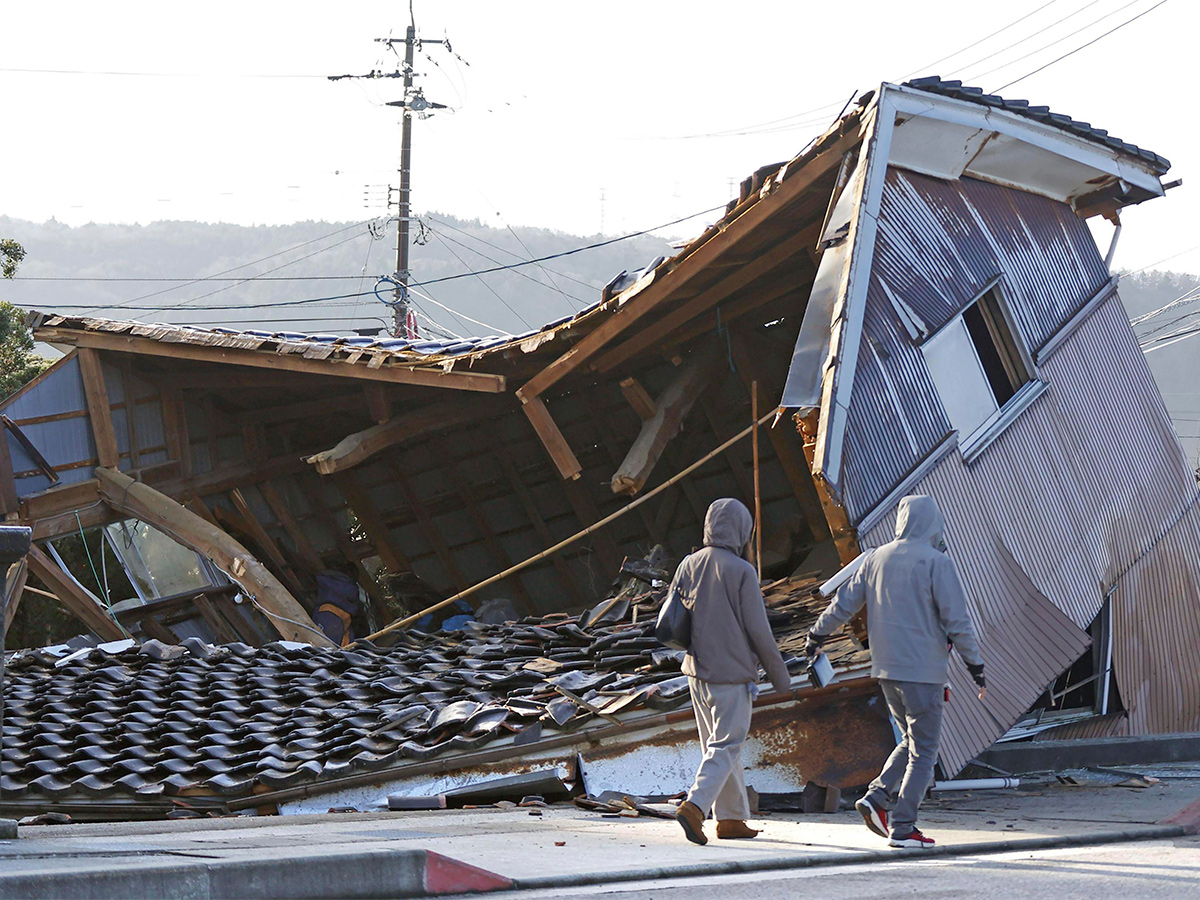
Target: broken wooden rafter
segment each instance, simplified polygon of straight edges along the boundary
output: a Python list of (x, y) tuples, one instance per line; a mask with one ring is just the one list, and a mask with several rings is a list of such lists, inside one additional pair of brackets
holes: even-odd
[(386, 449), (412, 439), (464, 424), (500, 410), (495, 400), (474, 399), (450, 406), (438, 403), (396, 416), (387, 422), (346, 436), (333, 448), (308, 457), (304, 460), (315, 467), (317, 472), (323, 475), (333, 474), (350, 469)]
[(620, 381), (619, 386), (623, 395), (640, 418), (644, 421), (648, 421), (654, 417), (656, 410), (655, 402), (640, 382), (635, 377), (631, 376)]
[(231, 536), (169, 497), (144, 484), (134, 481), (122, 473), (102, 467), (95, 469), (101, 493), (107, 505), (150, 524), (209, 559), (249, 596), (285, 639), (306, 642), (326, 648), (333, 645), (315, 625), (304, 608), (267, 568)]
[[(60, 478), (54, 467), (44, 457), (34, 444), (8, 416), (0, 414), (0, 422), (6, 430), (10, 432), (43, 474), (49, 479), (52, 485), (59, 484)], [(7, 443), (5, 448), (7, 452)]]
[(99, 354), (95, 348), (81, 346), (78, 352), (78, 360), (83, 383), (92, 433), (100, 466), (116, 469), (118, 465), (119, 454), (103, 370)]
[(296, 548), (297, 556), (302, 565), (309, 573), (314, 575), (325, 568), (321, 561), (320, 555), (308, 538), (280, 492), (268, 480), (257, 484), (258, 490), (289, 537)]
[(371, 381), (491, 393), (503, 392), (506, 388), (505, 376), (484, 373), (446, 371), (441, 368), (421, 368), (400, 364), (381, 365), (374, 367), (330, 360), (309, 359), (293, 354), (270, 353), (253, 350), (160, 342), (152, 339), (101, 332), (83, 332), (70, 328), (48, 327), (37, 329), (37, 339), (53, 343), (73, 344), (82, 349), (92, 349), (286, 371)]
[(104, 641), (120, 640), (127, 636), (121, 626), (105, 609), (100, 599), (80, 585), (35, 543), (30, 549), (27, 558), (29, 571), (54, 594), (65, 609), (81, 621), (83, 625)]
[(522, 408), (555, 466), (563, 479), (573, 480), (579, 478), (582, 472), (582, 467), (551, 415), (542, 399), (536, 396), (528, 399), (524, 399)]
[(773, 192), (748, 207), (670, 271), (656, 279), (639, 293), (630, 297), (605, 320), (564, 354), (544, 368), (516, 392), (523, 402), (538, 396), (586, 363), (615, 338), (674, 295), (699, 274), (719, 263), (722, 255), (744, 242), (748, 243), (757, 227), (801, 196), (837, 165), (846, 151), (860, 142), (862, 129), (860, 123), (841, 136), (829, 142), (827, 146), (774, 188)]
[(714, 376), (716, 369), (711, 352), (699, 353), (685, 365), (655, 402), (655, 414), (643, 423), (641, 430), (621, 465), (611, 479), (612, 492), (633, 496), (642, 489), (669, 442), (677, 435), (693, 405)]

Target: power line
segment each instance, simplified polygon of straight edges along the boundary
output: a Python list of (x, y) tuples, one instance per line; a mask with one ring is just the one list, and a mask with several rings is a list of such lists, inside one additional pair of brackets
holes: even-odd
[(170, 78), (222, 78), (247, 79), (326, 79), (326, 75), (258, 73), (240, 73), (220, 72), (216, 73), (146, 72), (133, 71), (24, 68), (5, 67), (0, 69), (0, 73), (105, 76)]
[(997, 50), (971, 62), (957, 67), (950, 72), (954, 74), (978, 65), (1032, 40), (1037, 37), (1046, 33), (1058, 25), (1080, 14), (1087, 9), (1095, 5), (1100, 0), (1090, 0), (1083, 6), (1045, 26)]
[(971, 76), (971, 80), (975, 81), (1028, 59), (1081, 33), (1136, 4), (1140, 0), (1128, 0), (1128, 2), (1104, 14), (1080, 27), (1033, 50), (1023, 55), (1004, 62), (985, 71), (977, 73)]
[(726, 208), (724, 203), (706, 210), (677, 219), (651, 228), (583, 246), (574, 249), (519, 262), (480, 270), (456, 274), (426, 281), (412, 283), (421, 286), (426, 286), (467, 277), (472, 277), (495, 272), (518, 268), (572, 255), (589, 250), (595, 249), (654, 232)]
[[(528, 321), (519, 313), (489, 284), (483, 278), (482, 273), (471, 273), (480, 279), (480, 283), (491, 293), (528, 328), (532, 327)], [(452, 255), (466, 268), (470, 268), (466, 263), (449, 244), (449, 239), (434, 231), (435, 236), (444, 242)], [(422, 285), (428, 284), (423, 282)]]
[(919, 72), (928, 70), (956, 56), (985, 42), (1033, 16), (1044, 9), (1060, 0), (1050, 0), (1032, 11), (973, 43), (961, 48), (946, 56), (922, 66), (903, 76), (900, 81), (906, 80)]
[(997, 88), (991, 93), (996, 93), (1040, 72), (1078, 52), (1092, 45), (1144, 16), (1165, 4), (1169, 0), (1159, 0), (1155, 5), (1149, 8), (1116, 26), (1103, 34), (1034, 70)]

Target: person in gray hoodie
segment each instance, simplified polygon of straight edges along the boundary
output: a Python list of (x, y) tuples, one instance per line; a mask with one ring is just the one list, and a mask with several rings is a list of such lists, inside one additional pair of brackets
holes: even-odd
[(670, 587), (692, 611), (691, 641), (682, 666), (689, 684), (703, 755), (694, 783), (676, 815), (689, 841), (706, 844), (703, 823), (711, 808), (717, 820), (717, 838), (752, 838), (759, 833), (745, 824), (750, 814), (740, 753), (749, 729), (761, 662), (776, 692), (786, 692), (791, 679), (771, 631), (755, 567), (743, 557), (753, 529), (752, 515), (743, 503), (730, 497), (713, 501), (706, 514), (702, 548), (681, 560)]
[[(916, 828), (917, 810), (932, 780), (939, 745), (950, 644), (958, 652), (978, 686), (981, 701), (986, 693), (983, 661), (954, 564), (945, 551), (943, 518), (932, 497), (913, 495), (900, 499), (895, 539), (873, 551), (811, 628), (806, 645), (806, 655), (814, 657), (823, 641), (866, 605), (873, 677), (878, 679), (893, 719), (903, 736), (866, 795), (855, 804), (869, 829), (887, 839), (892, 847), (930, 847), (935, 843)], [(898, 800), (888, 813), (898, 789)]]

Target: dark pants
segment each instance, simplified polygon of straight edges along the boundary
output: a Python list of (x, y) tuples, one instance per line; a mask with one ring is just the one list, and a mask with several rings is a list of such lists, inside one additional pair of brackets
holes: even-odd
[(870, 785), (867, 798), (878, 806), (892, 809), (889, 819), (890, 837), (904, 838), (915, 828), (919, 806), (932, 782), (934, 766), (937, 760), (944, 704), (944, 685), (881, 680), (880, 685), (892, 716), (903, 737), (889, 757), (880, 774)]

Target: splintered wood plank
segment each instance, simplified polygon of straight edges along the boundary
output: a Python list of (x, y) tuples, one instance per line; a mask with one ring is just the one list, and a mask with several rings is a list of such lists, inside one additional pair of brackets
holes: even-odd
[[(614, 467), (618, 466), (623, 462), (624, 454), (618, 446), (615, 435), (599, 412), (595, 418), (597, 426), (595, 430), (599, 442), (604, 448)], [(666, 545), (665, 533), (659, 529), (654, 517), (649, 508), (649, 504), (642, 504), (637, 509), (637, 513), (643, 524), (647, 533), (656, 544)]]
[(563, 479), (575, 480), (581, 476), (582, 468), (562, 433), (551, 416), (549, 411), (539, 396), (524, 401), (522, 408), (544, 447)]
[(99, 599), (80, 585), (35, 543), (30, 549), (27, 558), (29, 571), (56, 596), (66, 611), (73, 615), (96, 636), (106, 641), (122, 640), (126, 635), (122, 628), (108, 613)]
[[(512, 461), (507, 447), (498, 447), (497, 456), (508, 480), (517, 496), (538, 537), (546, 547), (552, 546), (555, 542), (529, 489), (522, 479), (518, 470)], [(551, 561), (575, 605), (584, 605), (586, 598), (572, 575), (569, 566), (559, 553), (550, 555)]]
[(119, 462), (119, 454), (111, 412), (101, 361), (97, 351), (90, 348), (81, 348), (78, 352), (78, 356), (93, 437), (96, 447), (100, 466), (108, 468), (116, 469)]
[(320, 555), (305, 533), (281, 494), (269, 480), (257, 484), (258, 490), (295, 546), (300, 562), (311, 574), (315, 574), (323, 569)]
[(285, 639), (313, 643), (319, 646), (333, 646), (315, 626), (304, 608), (277, 578), (233, 537), (153, 488), (112, 470), (99, 467), (96, 471), (102, 495), (109, 506), (145, 521), (208, 558), (249, 596), (254, 598), (273, 626)]
[(277, 544), (256, 516), (240, 490), (235, 488), (228, 495), (249, 529), (249, 536), (260, 546), (277, 569), (283, 580), (295, 594), (302, 594), (306, 591)]

